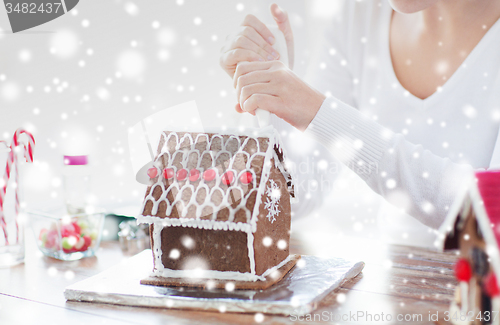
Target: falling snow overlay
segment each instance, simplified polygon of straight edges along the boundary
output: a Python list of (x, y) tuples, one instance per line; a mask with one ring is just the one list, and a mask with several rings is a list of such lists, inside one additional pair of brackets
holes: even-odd
[(280, 212), (279, 209), (279, 203), (281, 196), (279, 185), (273, 180), (271, 179), (269, 180), (270, 184), (266, 190), (266, 197), (265, 208), (269, 211), (266, 217), (272, 223), (276, 220), (276, 216), (278, 216)]
[[(23, 127), (33, 133), (37, 140), (36, 163), (25, 168), (25, 179), (33, 180), (24, 189), (26, 203), (32, 207), (57, 205), (63, 198), (60, 167), (63, 154), (89, 154), (92, 169), (92, 199), (96, 205), (117, 206), (126, 204), (141, 205), (143, 187), (135, 181), (129, 159), (128, 136), (127, 129), (141, 119), (161, 110), (186, 101), (196, 100), (203, 123), (206, 127), (250, 126), (254, 124), (250, 116), (242, 116), (234, 111), (235, 97), (231, 81), (219, 66), (220, 50), (233, 26), (237, 27), (248, 12), (261, 16), (268, 15), (268, 4), (264, 1), (222, 1), (215, 4), (202, 1), (163, 1), (151, 6), (136, 0), (118, 0), (92, 3), (82, 2), (69, 14), (33, 29), (31, 33), (13, 35), (3, 32), (9, 29), (8, 15), (0, 16), (0, 45), (3, 49), (0, 64), (0, 140), (9, 139), (16, 128)], [(295, 3), (288, 7), (291, 13), (304, 13), (304, 3)], [(306, 63), (309, 55), (305, 50), (295, 54)], [(296, 64), (296, 72), (304, 76), (305, 64)], [(301, 39), (307, 33), (298, 29), (295, 35)], [(5, 162), (0, 151), (0, 165)], [(113, 13), (112, 25), (109, 20), (109, 13)], [(188, 120), (179, 122), (189, 124)], [(105, 190), (111, 186), (113, 191)]]
[[(234, 112), (235, 93), (230, 79), (219, 66), (220, 49), (248, 13), (261, 17), (265, 24), (275, 24), (268, 11), (269, 2), (263, 1), (162, 1), (152, 6), (136, 0), (115, 0), (95, 2), (82, 2), (69, 14), (48, 23), (30, 33), (15, 36), (8, 33), (7, 15), (0, 16), (0, 44), (3, 48), (0, 63), (0, 140), (11, 138), (14, 129), (21, 126), (33, 133), (37, 140), (37, 150), (34, 165), (26, 166), (25, 179), (33, 180), (24, 189), (27, 204), (32, 207), (58, 204), (63, 197), (60, 168), (62, 154), (89, 153), (92, 168), (93, 202), (98, 205), (115, 206), (126, 204), (141, 205), (143, 186), (135, 181), (129, 159), (127, 130), (139, 120), (168, 107), (195, 99), (205, 126), (225, 127), (254, 125), (250, 116)], [(486, 119), (494, 126), (500, 123), (500, 105), (483, 105), (494, 87), (495, 73), (492, 68), (475, 70), (471, 91), (479, 95), (471, 101), (454, 104), (456, 123), (431, 104), (441, 104), (441, 100), (419, 101), (394, 78), (383, 84), (378, 78), (370, 87), (363, 75), (376, 75), (385, 62), (376, 54), (366, 52), (381, 38), (375, 34), (377, 28), (359, 29), (349, 40), (365, 57), (353, 59), (346, 56), (342, 44), (324, 43), (324, 56), (315, 61), (316, 44), (321, 43), (322, 28), (332, 24), (333, 16), (343, 9), (339, 1), (286, 2), (296, 42), (294, 73), (305, 78), (309, 64), (321, 76), (343, 76), (330, 71), (344, 72), (359, 61), (368, 69), (366, 74), (349, 74), (341, 84), (349, 88), (345, 91), (316, 87), (328, 97), (340, 97), (346, 94), (358, 93), (364, 95), (356, 101), (371, 120), (390, 127), (393, 132), (400, 134), (413, 143), (419, 143), (419, 130), (435, 135), (425, 149), (460, 163), (469, 163), (471, 157), (467, 148), (478, 148), (474, 135)], [(307, 178), (302, 178), (300, 200), (293, 212), (298, 219), (310, 214), (317, 222), (346, 235), (350, 234), (379, 239), (378, 225), (398, 223), (397, 213), (380, 214), (380, 200), (370, 189), (321, 148), (297, 132), (286, 131), (282, 136), (295, 169), (307, 168)], [(405, 192), (395, 191), (403, 184), (391, 170), (380, 170), (383, 189), (406, 207), (409, 199)], [(429, 182), (437, 177), (436, 172), (427, 166), (415, 173), (421, 181)], [(401, 238), (403, 243), (412, 243), (415, 238), (410, 232), (397, 230), (391, 236)], [(444, 207), (423, 200), (419, 206), (422, 211), (438, 211)], [(450, 62), (443, 61), (435, 66), (435, 72), (450, 74)], [(427, 151), (408, 152), (413, 161), (422, 161)], [(358, 137), (354, 144), (359, 152), (366, 149), (369, 143)], [(473, 61), (462, 66), (462, 73), (473, 73)], [(318, 196), (318, 190), (330, 193), (330, 201)], [(438, 95), (442, 95), (453, 89), (444, 85)], [(319, 211), (315, 208), (324, 202), (330, 207)], [(333, 205), (336, 209), (335, 218), (328, 218)], [(384, 132), (381, 136), (389, 140), (391, 132)], [(480, 148), (486, 148), (494, 144), (482, 142)], [(488, 162), (475, 163), (487, 167)], [(319, 85), (309, 78), (310, 85)], [(113, 23), (108, 20), (112, 11)], [(402, 109), (400, 104), (411, 103)]]

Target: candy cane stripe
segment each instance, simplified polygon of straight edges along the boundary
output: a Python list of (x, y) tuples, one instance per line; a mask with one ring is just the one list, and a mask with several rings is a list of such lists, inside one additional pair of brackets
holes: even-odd
[[(9, 152), (3, 177), (3, 183), (0, 189), (0, 225), (4, 234), (5, 240), (5, 244), (9, 246), (7, 226), (4, 210), (4, 206), (5, 198), (8, 182), (10, 178), (12, 170), (15, 169), (14, 179), (17, 186), (14, 188), (15, 192), (15, 214), (16, 236), (16, 240), (19, 241), (19, 226), (17, 220), (20, 208), (20, 203), (18, 190), (19, 174), (18, 162), (16, 150), (20, 144), (19, 137), (24, 134), (28, 139), (28, 143), (21, 143), (24, 150), (23, 154), (27, 163), (33, 163), (33, 150), (35, 145), (35, 141), (33, 135), (23, 129), (17, 129), (13, 136)], [(5, 141), (0, 141), (0, 143), (7, 145)]]

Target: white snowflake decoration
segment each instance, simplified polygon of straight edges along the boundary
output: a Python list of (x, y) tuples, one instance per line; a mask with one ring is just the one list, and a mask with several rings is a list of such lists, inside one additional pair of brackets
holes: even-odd
[(265, 208), (269, 211), (267, 217), (270, 222), (273, 223), (276, 219), (275, 217), (280, 214), (279, 207), (279, 203), (281, 195), (281, 193), (278, 185), (274, 180), (270, 179), (270, 187), (269, 185), (266, 191), (267, 199), (265, 203)]

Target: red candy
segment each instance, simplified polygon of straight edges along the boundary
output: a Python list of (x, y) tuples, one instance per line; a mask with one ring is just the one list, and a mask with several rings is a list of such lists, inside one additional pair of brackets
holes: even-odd
[(174, 173), (175, 174), (173, 169), (171, 168), (165, 168), (163, 171), (163, 177), (166, 179), (170, 179), (174, 177)]
[(455, 275), (456, 277), (459, 281), (468, 282), (472, 276), (472, 270), (470, 265), (468, 261), (467, 260), (462, 258), (458, 260), (455, 266)]
[(491, 297), (495, 297), (500, 295), (500, 291), (496, 277), (494, 273), (489, 273), (484, 280), (484, 289), (487, 295)]
[(233, 181), (234, 177), (233, 173), (231, 171), (227, 171), (222, 177), (222, 183), (226, 185), (230, 185)]
[(74, 249), (77, 251), (84, 251), (86, 250), (85, 245), (85, 239), (84, 241), (83, 237), (79, 237), (79, 239), (77, 243), (75, 244)]
[(188, 174), (188, 171), (185, 169), (179, 169), (181, 170), (177, 171), (177, 180), (181, 181), (185, 180)]
[(73, 228), (74, 226), (75, 232), (76, 234), (80, 234), (81, 232), (81, 228), (75, 220), (73, 223), (72, 221)]
[(44, 228), (40, 231), (39, 236), (39, 238), (37, 239), (41, 240), (42, 240), (42, 239), (45, 234), (48, 234), (48, 230)]
[(244, 172), (240, 177), (240, 179), (241, 183), (246, 184), (252, 183), (253, 177), (252, 173), (248, 172)]
[(48, 230), (44, 228), (40, 232), (39, 238), (42, 242), (42, 247), (47, 249), (56, 250), (62, 249), (64, 253), (84, 252), (88, 250), (93, 241), (91, 235), (83, 235), (89, 232), (87, 223), (84, 219), (80, 224), (79, 221), (75, 220), (70, 223), (60, 224), (60, 232), (56, 229)]
[(147, 170), (147, 173), (150, 178), (154, 178), (156, 177), (158, 173), (157, 168), (153, 167)]
[(207, 169), (203, 174), (203, 179), (208, 182), (214, 180), (216, 176), (216, 171), (213, 169)]
[(192, 183), (193, 182), (197, 181), (200, 175), (200, 172), (196, 169), (191, 169), (189, 175), (189, 179)]
[(92, 240), (90, 236), (86, 235), (87, 236), (83, 236), (85, 242), (85, 246), (88, 248), (91, 244)]
[(64, 225), (61, 226), (61, 236), (64, 237), (68, 237), (72, 235), (76, 235), (76, 231), (74, 226), (71, 222), (70, 224)]
[(45, 246), (47, 248), (56, 248), (56, 247), (58, 244), (58, 238), (59, 238), (58, 234), (56, 230), (54, 230), (48, 232), (47, 239)]

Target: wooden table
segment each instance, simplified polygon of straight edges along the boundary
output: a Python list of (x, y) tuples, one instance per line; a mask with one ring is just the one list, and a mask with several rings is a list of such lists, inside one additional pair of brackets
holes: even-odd
[[(0, 324), (66, 324), (70, 325), (83, 324), (233, 324), (255, 324), (255, 315), (201, 312), (150, 308), (138, 308), (101, 304), (66, 302), (63, 295), (64, 288), (68, 285), (94, 275), (130, 257), (123, 254), (117, 242), (103, 242), (96, 257), (73, 262), (64, 262), (42, 256), (35, 246), (34, 240), (28, 235), (26, 259), (25, 264), (7, 269), (0, 269)], [(378, 261), (368, 261), (363, 272), (351, 282), (344, 284), (340, 290), (327, 296), (321, 303), (319, 307), (310, 317), (316, 317), (316, 322), (305, 319), (301, 321), (295, 317), (264, 316), (263, 324), (317, 323), (376, 324), (433, 324), (428, 315), (438, 312), (441, 319), (453, 296), (455, 283), (452, 267), (456, 258), (454, 254), (434, 252), (429, 250), (400, 246), (387, 246), (386, 259)], [(305, 253), (298, 242), (293, 241), (290, 249), (295, 253)], [(409, 321), (397, 321), (398, 318), (414, 319)]]

